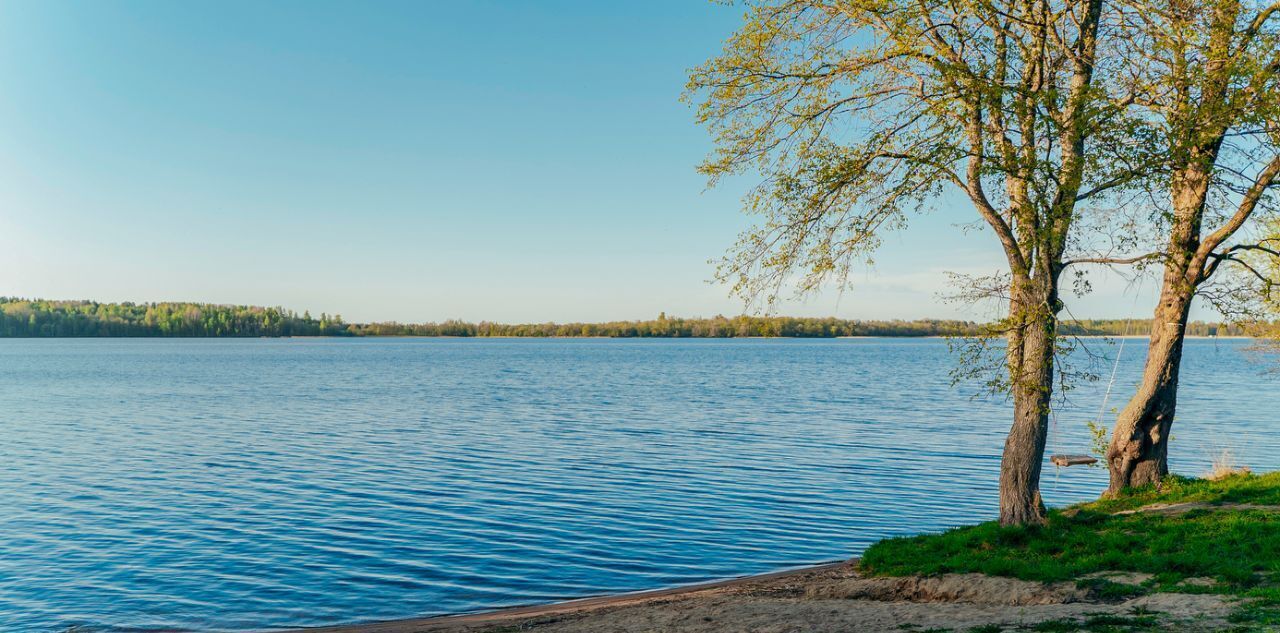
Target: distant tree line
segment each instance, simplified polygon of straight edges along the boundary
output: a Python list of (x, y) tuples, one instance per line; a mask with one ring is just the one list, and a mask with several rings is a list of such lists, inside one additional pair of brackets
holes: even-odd
[[(1090, 319), (1062, 321), (1059, 330), (1062, 334), (1077, 336), (1147, 336), (1151, 328), (1151, 319)], [(1270, 324), (1261, 323), (1247, 324), (1228, 322), (1189, 321), (1186, 327), (1186, 335), (1194, 337), (1211, 336), (1250, 336), (1273, 330)]]
[(347, 326), (340, 317), (323, 314), (318, 318), (279, 308), (176, 302), (146, 303), (102, 303), (91, 301), (53, 301), (0, 297), (0, 337), (262, 337), (347, 335)]
[[(176, 302), (150, 303), (34, 300), (0, 297), (0, 337), (273, 337), (296, 336), (387, 336), (704, 338), (776, 337), (823, 338), (850, 336), (909, 337), (981, 335), (982, 323), (954, 320), (859, 320), (773, 316), (749, 316), (694, 318), (659, 317), (653, 320), (594, 323), (507, 324), (450, 320), (439, 323), (405, 324), (392, 322), (348, 324), (338, 315), (322, 314), (318, 317), (281, 308)], [(1149, 332), (1149, 320), (1140, 319), (1064, 321), (1060, 331), (1067, 335), (1135, 335)], [(1190, 336), (1238, 336), (1247, 334), (1240, 325), (1196, 321), (1187, 325)]]
[(630, 338), (716, 338), (763, 337), (826, 338), (844, 336), (931, 336), (961, 334), (978, 328), (977, 324), (960, 321), (930, 320), (902, 321), (865, 321), (830, 318), (766, 317), (747, 316), (700, 318), (675, 318), (662, 314), (655, 320), (589, 323), (502, 324), (489, 322), (469, 323), (459, 321), (419, 324), (377, 323), (353, 326), (352, 331), (360, 335), (459, 336), (466, 337), (607, 337)]

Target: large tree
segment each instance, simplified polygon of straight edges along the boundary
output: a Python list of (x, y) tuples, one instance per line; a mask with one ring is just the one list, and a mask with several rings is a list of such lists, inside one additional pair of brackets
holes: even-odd
[(1045, 517), (1039, 486), (1054, 380), (1060, 283), (1078, 205), (1127, 183), (1128, 165), (1117, 159), (1130, 145), (1120, 105), (1096, 79), (1103, 0), (762, 0), (748, 4), (744, 25), (727, 40), (723, 52), (692, 72), (688, 96), (698, 102), (698, 120), (712, 130), (717, 146), (702, 168), (711, 180), (746, 172), (764, 176), (745, 199), (746, 209), (762, 218), (723, 259), (718, 275), (748, 300), (772, 299), (792, 283), (801, 294), (844, 279), (877, 248), (882, 232), (903, 225), (909, 211), (936, 204), (947, 190), (961, 193), (993, 235), (1008, 265), (997, 284), (1008, 311), (998, 329), (1006, 341), (1003, 381), (1013, 400), (1013, 422), (1005, 444), (1000, 477), (1000, 521), (1005, 524), (1041, 523)]
[(1157, 482), (1168, 473), (1168, 444), (1175, 413), (1180, 364), (1190, 307), (1197, 293), (1205, 294), (1227, 312), (1238, 307), (1239, 292), (1205, 292), (1218, 271), (1233, 268), (1264, 291), (1269, 289), (1273, 279), (1251, 261), (1255, 255), (1280, 256), (1280, 244), (1251, 236), (1250, 224), (1265, 216), (1280, 178), (1280, 45), (1276, 27), (1280, 3), (1260, 5), (1243, 0), (1173, 0), (1169, 2), (1126, 2), (1122, 3), (1123, 29), (1118, 40), (1127, 43), (1126, 57), (1136, 91), (1129, 101), (1137, 116), (1150, 123), (1157, 139), (1145, 168), (1145, 180), (1156, 196), (1151, 224), (1162, 229), (1165, 245), (1149, 255), (1114, 261), (1154, 260), (1163, 261), (1163, 280), (1159, 301), (1155, 309), (1145, 367), (1139, 389), (1118, 415), (1107, 454), (1112, 494), (1128, 487)]

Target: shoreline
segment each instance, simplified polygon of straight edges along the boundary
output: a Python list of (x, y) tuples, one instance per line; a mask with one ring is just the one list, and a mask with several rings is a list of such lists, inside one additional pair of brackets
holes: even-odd
[[(21, 340), (25, 341), (48, 340), (289, 340), (354, 340), (409, 339), (490, 340), (664, 340), (680, 341), (701, 340), (719, 341), (742, 340), (801, 340), (805, 341), (877, 339), (932, 340), (956, 338), (976, 338), (972, 336), (956, 335), (852, 335), (830, 336), (597, 336), (539, 336), (493, 335), (478, 336), (394, 334), (390, 335), (322, 335), (254, 336), (250, 335), (218, 336), (0, 336), (0, 340)], [(1149, 335), (1137, 334), (1088, 334), (1076, 335), (1062, 334), (1059, 338), (1102, 339), (1149, 339)], [(1266, 337), (1238, 335), (1186, 335), (1183, 339), (1206, 340), (1220, 339), (1227, 340), (1273, 340)]]
[(278, 630), (274, 633), (415, 633), (433, 631), (465, 630), (473, 627), (495, 626), (514, 621), (552, 616), (584, 613), (604, 608), (630, 606), (663, 599), (687, 597), (694, 594), (786, 579), (796, 577), (855, 568), (859, 559), (851, 559), (808, 565), (776, 571), (672, 587), (602, 595), (552, 602), (509, 607), (471, 613), (413, 617), (391, 620)]

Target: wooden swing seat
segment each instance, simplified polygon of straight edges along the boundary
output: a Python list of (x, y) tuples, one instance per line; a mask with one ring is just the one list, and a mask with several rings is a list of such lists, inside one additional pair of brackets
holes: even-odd
[(1085, 465), (1097, 463), (1098, 459), (1089, 455), (1051, 455), (1050, 460), (1055, 466), (1066, 467), (1077, 465)]

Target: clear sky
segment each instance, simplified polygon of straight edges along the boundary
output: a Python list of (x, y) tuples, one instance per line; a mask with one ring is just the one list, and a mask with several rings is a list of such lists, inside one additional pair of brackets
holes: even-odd
[[(743, 305), (714, 284), (709, 259), (721, 254), (750, 220), (738, 212), (742, 182), (709, 192), (694, 168), (710, 144), (679, 97), (688, 69), (713, 54), (740, 19), (740, 9), (694, 0), (635, 2), (531, 0), (452, 2), (37, 2), (0, 0), (0, 295), (121, 301), (185, 300), (272, 305), (342, 314), (349, 320), (442, 320), (557, 321), (653, 318), (659, 311), (686, 316), (741, 313)], [(991, 273), (1002, 264), (992, 235), (956, 227), (975, 219), (969, 207), (957, 201), (913, 219), (911, 228), (888, 237), (874, 267), (858, 275), (854, 288), (783, 305), (780, 313), (865, 318), (978, 316), (938, 300), (948, 272)], [(1141, 300), (1123, 282), (1103, 283), (1095, 296), (1070, 302), (1076, 317), (1147, 314), (1156, 283), (1148, 280)]]

